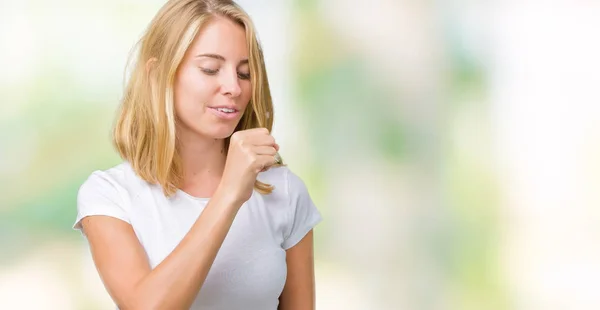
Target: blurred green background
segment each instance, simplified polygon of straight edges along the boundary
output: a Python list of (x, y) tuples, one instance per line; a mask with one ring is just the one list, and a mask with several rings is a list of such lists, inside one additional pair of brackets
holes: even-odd
[[(255, 21), (264, 50), (275, 106), (275, 135), (288, 166), (303, 178), (325, 219), (316, 229), (317, 309), (473, 309), (600, 309), (600, 224), (600, 57), (600, 2), (433, 1), (385, 0), (239, 0)], [(93, 170), (106, 169), (121, 162), (110, 143), (110, 130), (123, 88), (128, 54), (163, 1), (134, 0), (74, 1), (1, 0), (0, 5), (0, 281), (0, 309), (109, 309), (114, 308), (96, 273), (85, 240), (71, 227), (75, 218), (77, 189)]]

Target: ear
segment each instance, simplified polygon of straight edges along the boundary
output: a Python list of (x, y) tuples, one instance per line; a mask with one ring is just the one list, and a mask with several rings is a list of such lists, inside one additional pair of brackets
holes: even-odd
[(155, 66), (157, 62), (158, 61), (156, 57), (152, 57), (147, 61), (145, 65), (146, 69), (146, 73), (149, 74), (152, 69), (156, 67)]

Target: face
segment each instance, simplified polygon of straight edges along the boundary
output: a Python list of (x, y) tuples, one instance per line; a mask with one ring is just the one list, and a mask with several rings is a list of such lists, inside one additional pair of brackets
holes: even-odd
[(232, 134), (240, 120), (245, 109), (251, 98), (251, 86), (248, 59), (248, 50), (244, 28), (228, 19), (224, 18), (215, 18), (202, 27), (187, 51), (176, 75), (174, 87), (175, 104), (175, 111), (178, 118), (178, 134), (191, 135), (215, 139), (223, 139), (228, 137)]

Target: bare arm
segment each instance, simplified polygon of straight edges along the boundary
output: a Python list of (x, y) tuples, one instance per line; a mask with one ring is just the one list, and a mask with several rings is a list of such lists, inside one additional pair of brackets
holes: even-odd
[(286, 260), (288, 267), (287, 279), (282, 293), (279, 299), (279, 305), (278, 310), (311, 310), (315, 309), (315, 291), (314, 268), (313, 239), (312, 229), (300, 242), (286, 252)]
[(215, 196), (176, 248), (152, 272), (144, 251), (130, 225), (118, 219), (104, 216), (90, 216), (83, 219), (82, 226), (88, 238), (94, 261), (107, 290), (115, 302), (122, 310), (133, 309), (187, 309), (191, 306), (203, 283), (240, 206)]

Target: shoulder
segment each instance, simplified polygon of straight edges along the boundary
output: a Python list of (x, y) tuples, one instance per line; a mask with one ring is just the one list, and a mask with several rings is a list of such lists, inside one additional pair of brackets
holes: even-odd
[(293, 203), (293, 200), (303, 196), (309, 196), (308, 191), (304, 181), (287, 166), (280, 166), (278, 167), (272, 168), (267, 171), (259, 173), (257, 179), (262, 182), (272, 185), (274, 188), (272, 195), (285, 199)]
[(322, 220), (321, 215), (314, 203), (303, 180), (295, 173), (286, 166), (280, 166), (259, 174), (258, 180), (274, 186), (274, 191), (265, 197), (265, 201), (273, 201), (282, 206), (280, 218), (282, 222), (283, 235), (282, 248), (287, 250), (295, 245), (316, 225)]
[(273, 186), (277, 192), (284, 194), (288, 196), (297, 192), (300, 191), (306, 190), (306, 188), (303, 180), (287, 166), (278, 166), (270, 169), (264, 172), (259, 173), (257, 179), (262, 182), (269, 184)]
[(122, 163), (107, 169), (93, 171), (82, 184), (79, 190), (79, 194), (80, 198), (90, 196), (105, 196), (116, 195), (120, 196), (135, 192), (141, 186), (146, 183), (137, 176), (129, 163), (124, 162)]
[(105, 170), (96, 170), (86, 179), (80, 187), (77, 196), (77, 216), (73, 228), (78, 229), (82, 229), (81, 220), (87, 216), (96, 215), (110, 216), (124, 221), (130, 224), (129, 213), (129, 204), (132, 185), (136, 183), (135, 178), (135, 174), (127, 162)]

